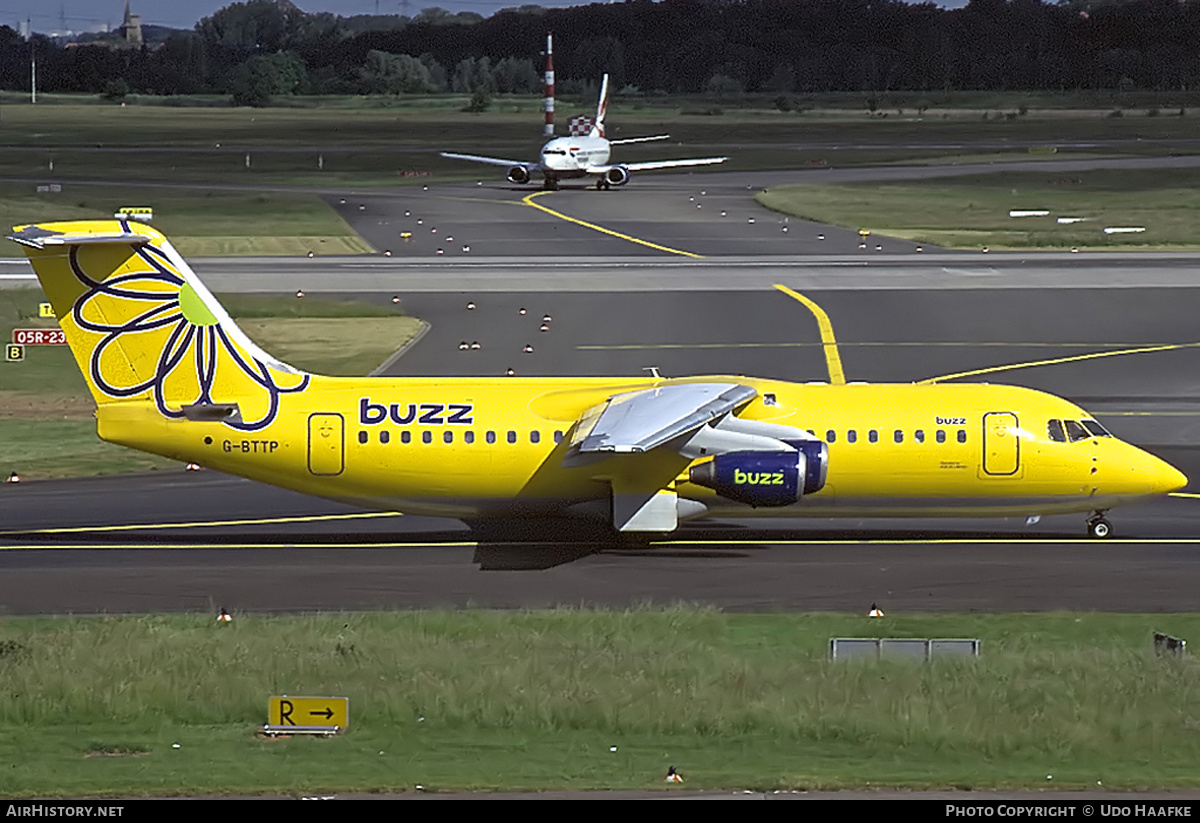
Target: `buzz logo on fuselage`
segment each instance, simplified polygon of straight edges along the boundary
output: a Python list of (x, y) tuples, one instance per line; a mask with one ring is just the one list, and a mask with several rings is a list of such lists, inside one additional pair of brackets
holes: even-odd
[(374, 402), (368, 397), (362, 397), (359, 403), (359, 421), (361, 425), (375, 425), (388, 422), (398, 425), (469, 425), (473, 424), (473, 404), (415, 403), (393, 403), (387, 404)]
[(966, 425), (967, 419), (964, 417), (947, 417), (935, 416), (936, 425)]

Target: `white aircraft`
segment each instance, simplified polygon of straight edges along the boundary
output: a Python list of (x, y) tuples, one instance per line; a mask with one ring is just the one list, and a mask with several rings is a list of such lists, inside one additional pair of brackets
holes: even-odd
[[(724, 163), (728, 157), (717, 157), (614, 164), (610, 163), (610, 147), (614, 145), (668, 139), (669, 135), (611, 140), (605, 137), (604, 121), (608, 100), (608, 74), (603, 79), (597, 114), (589, 134), (554, 138), (544, 145), (539, 162), (529, 162), (475, 155), (441, 152), (442, 157), (508, 167), (507, 180), (518, 185), (527, 184), (536, 173), (543, 176), (543, 189), (556, 190), (561, 179), (595, 177), (597, 190), (626, 185), (632, 172), (678, 167)], [(547, 101), (553, 100), (548, 91), (552, 86), (548, 70)], [(553, 112), (548, 101), (547, 117)]]

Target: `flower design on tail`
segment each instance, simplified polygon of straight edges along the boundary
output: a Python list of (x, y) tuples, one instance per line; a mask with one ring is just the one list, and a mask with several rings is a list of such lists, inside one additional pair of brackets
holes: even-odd
[[(224, 420), (227, 426), (244, 431), (257, 431), (269, 425), (277, 414), (281, 395), (305, 390), (310, 376), (270, 366), (234, 339), (191, 284), (178, 273), (162, 250), (148, 244), (137, 249), (136, 254), (149, 268), (111, 276), (101, 282), (87, 275), (80, 262), (78, 245), (70, 250), (71, 271), (87, 289), (73, 304), (72, 318), (78, 328), (103, 335), (91, 353), (90, 376), (97, 389), (115, 398), (132, 397), (150, 391), (160, 412), (168, 418), (183, 418), (182, 405), (237, 402), (241, 417)], [(176, 408), (168, 407), (168, 397)]]

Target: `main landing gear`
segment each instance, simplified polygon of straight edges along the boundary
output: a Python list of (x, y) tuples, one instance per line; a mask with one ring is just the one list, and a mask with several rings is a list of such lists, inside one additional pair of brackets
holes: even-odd
[(1103, 517), (1104, 512), (1096, 512), (1087, 522), (1087, 532), (1089, 537), (1095, 539), (1103, 539), (1108, 538), (1111, 534), (1112, 527), (1110, 522)]
[(610, 186), (609, 182), (603, 176), (597, 180), (596, 186), (596, 190), (609, 190)]

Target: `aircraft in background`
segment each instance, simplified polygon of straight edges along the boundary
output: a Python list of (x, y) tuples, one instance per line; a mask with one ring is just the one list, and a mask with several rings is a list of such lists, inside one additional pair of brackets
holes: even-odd
[(294, 368), (265, 353), (245, 335), (159, 231), (128, 219), (26, 224), (9, 236), (24, 247), (97, 404), (98, 435), (104, 440), (294, 490), (374, 509), (456, 517), (483, 531), (497, 524), (582, 520), (605, 526), (610, 534), (663, 535), (684, 521), (716, 517), (988, 516), (1088, 512), (1088, 534), (1098, 538), (1109, 536), (1108, 508), (1179, 490), (1187, 478), (1166, 462), (1112, 436), (1081, 408), (1061, 398), (1025, 388), (984, 384), (801, 384), (745, 376), (496, 378), (326, 377)]
[(611, 146), (668, 139), (669, 135), (611, 140), (606, 138), (604, 121), (608, 102), (608, 74), (604, 75), (595, 119), (586, 135), (553, 137), (554, 87), (552, 56), (552, 38), (548, 35), (547, 44), (548, 65), (546, 73), (545, 136), (552, 138), (542, 148), (539, 162), (529, 162), (460, 153), (440, 152), (443, 157), (499, 166), (508, 167), (507, 179), (514, 184), (525, 185), (538, 173), (543, 177), (543, 188), (553, 190), (558, 188), (560, 180), (595, 176), (598, 190), (627, 184), (633, 172), (724, 163), (728, 157), (716, 157), (615, 164), (610, 163)]

